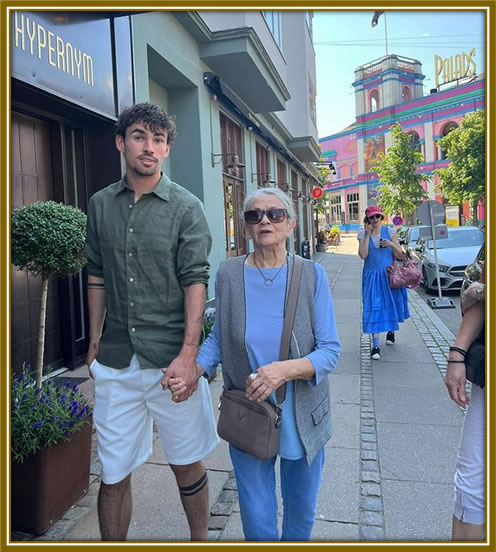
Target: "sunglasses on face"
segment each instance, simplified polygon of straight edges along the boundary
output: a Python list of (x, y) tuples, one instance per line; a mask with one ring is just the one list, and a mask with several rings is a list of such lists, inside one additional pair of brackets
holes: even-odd
[(379, 214), (375, 214), (373, 215), (368, 216), (368, 217), (370, 220), (379, 219), (383, 216)]
[(280, 208), (271, 208), (273, 209), (263, 210), (257, 209), (246, 211), (244, 213), (244, 219), (246, 223), (252, 225), (260, 223), (265, 214), (271, 223), (280, 223), (284, 221), (287, 215), (287, 210)]

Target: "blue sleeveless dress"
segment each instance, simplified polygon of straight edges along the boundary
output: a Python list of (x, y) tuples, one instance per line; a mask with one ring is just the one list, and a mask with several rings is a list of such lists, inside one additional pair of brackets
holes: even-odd
[[(369, 252), (367, 257), (364, 261), (362, 277), (362, 299), (363, 303), (362, 318), (363, 332), (372, 334), (382, 332), (395, 331), (399, 330), (399, 323), (409, 318), (408, 300), (406, 288), (390, 289), (386, 268), (393, 263), (393, 252), (390, 247), (384, 248), (377, 247), (369, 236)], [(382, 225), (380, 238), (390, 239), (388, 228)]]

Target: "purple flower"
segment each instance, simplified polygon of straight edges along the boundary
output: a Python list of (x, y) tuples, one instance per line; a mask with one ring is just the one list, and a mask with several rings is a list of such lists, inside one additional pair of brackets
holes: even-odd
[(35, 395), (37, 395), (41, 392), (41, 388), (37, 388), (35, 391)]
[(41, 422), (36, 422), (32, 423), (32, 429), (33, 427), (35, 429), (40, 427), (44, 424)]

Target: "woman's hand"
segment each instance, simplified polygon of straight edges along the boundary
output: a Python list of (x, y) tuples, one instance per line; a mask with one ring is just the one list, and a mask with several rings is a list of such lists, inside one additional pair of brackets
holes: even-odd
[(372, 229), (373, 227), (371, 223), (365, 223), (364, 226), (364, 232), (366, 237), (368, 237), (371, 235)]
[(390, 240), (383, 238), (381, 238), (380, 241), (380, 247), (383, 248), (389, 247), (393, 247), (393, 242)]
[(466, 375), (466, 368), (464, 362), (451, 362), (448, 360), (447, 368), (445, 378), (445, 382), (451, 399), (457, 404), (462, 407), (467, 407), (469, 400), (465, 393)]
[[(281, 366), (281, 362), (273, 362), (273, 363), (260, 367), (255, 374), (252, 374), (246, 381), (246, 394), (247, 398), (260, 402), (268, 398), (270, 394), (286, 381), (284, 373)], [(255, 375), (256, 374), (256, 377), (251, 377)]]
[[(177, 403), (182, 402), (188, 399), (192, 394), (192, 392), (188, 392), (188, 387), (185, 381), (182, 377), (171, 377), (168, 381), (168, 388), (170, 389), (173, 401)], [(199, 379), (206, 371), (196, 362), (196, 383)], [(195, 388), (196, 391), (196, 385)]]
[(463, 314), (472, 307), (482, 301), (485, 301), (485, 285), (479, 282), (473, 282), (463, 293), (461, 297), (461, 304), (462, 314)]

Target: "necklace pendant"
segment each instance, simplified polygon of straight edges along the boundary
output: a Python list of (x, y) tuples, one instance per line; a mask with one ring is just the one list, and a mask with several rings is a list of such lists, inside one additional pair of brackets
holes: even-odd
[(269, 287), (273, 285), (273, 279), (265, 279), (264, 282), (265, 285)]

